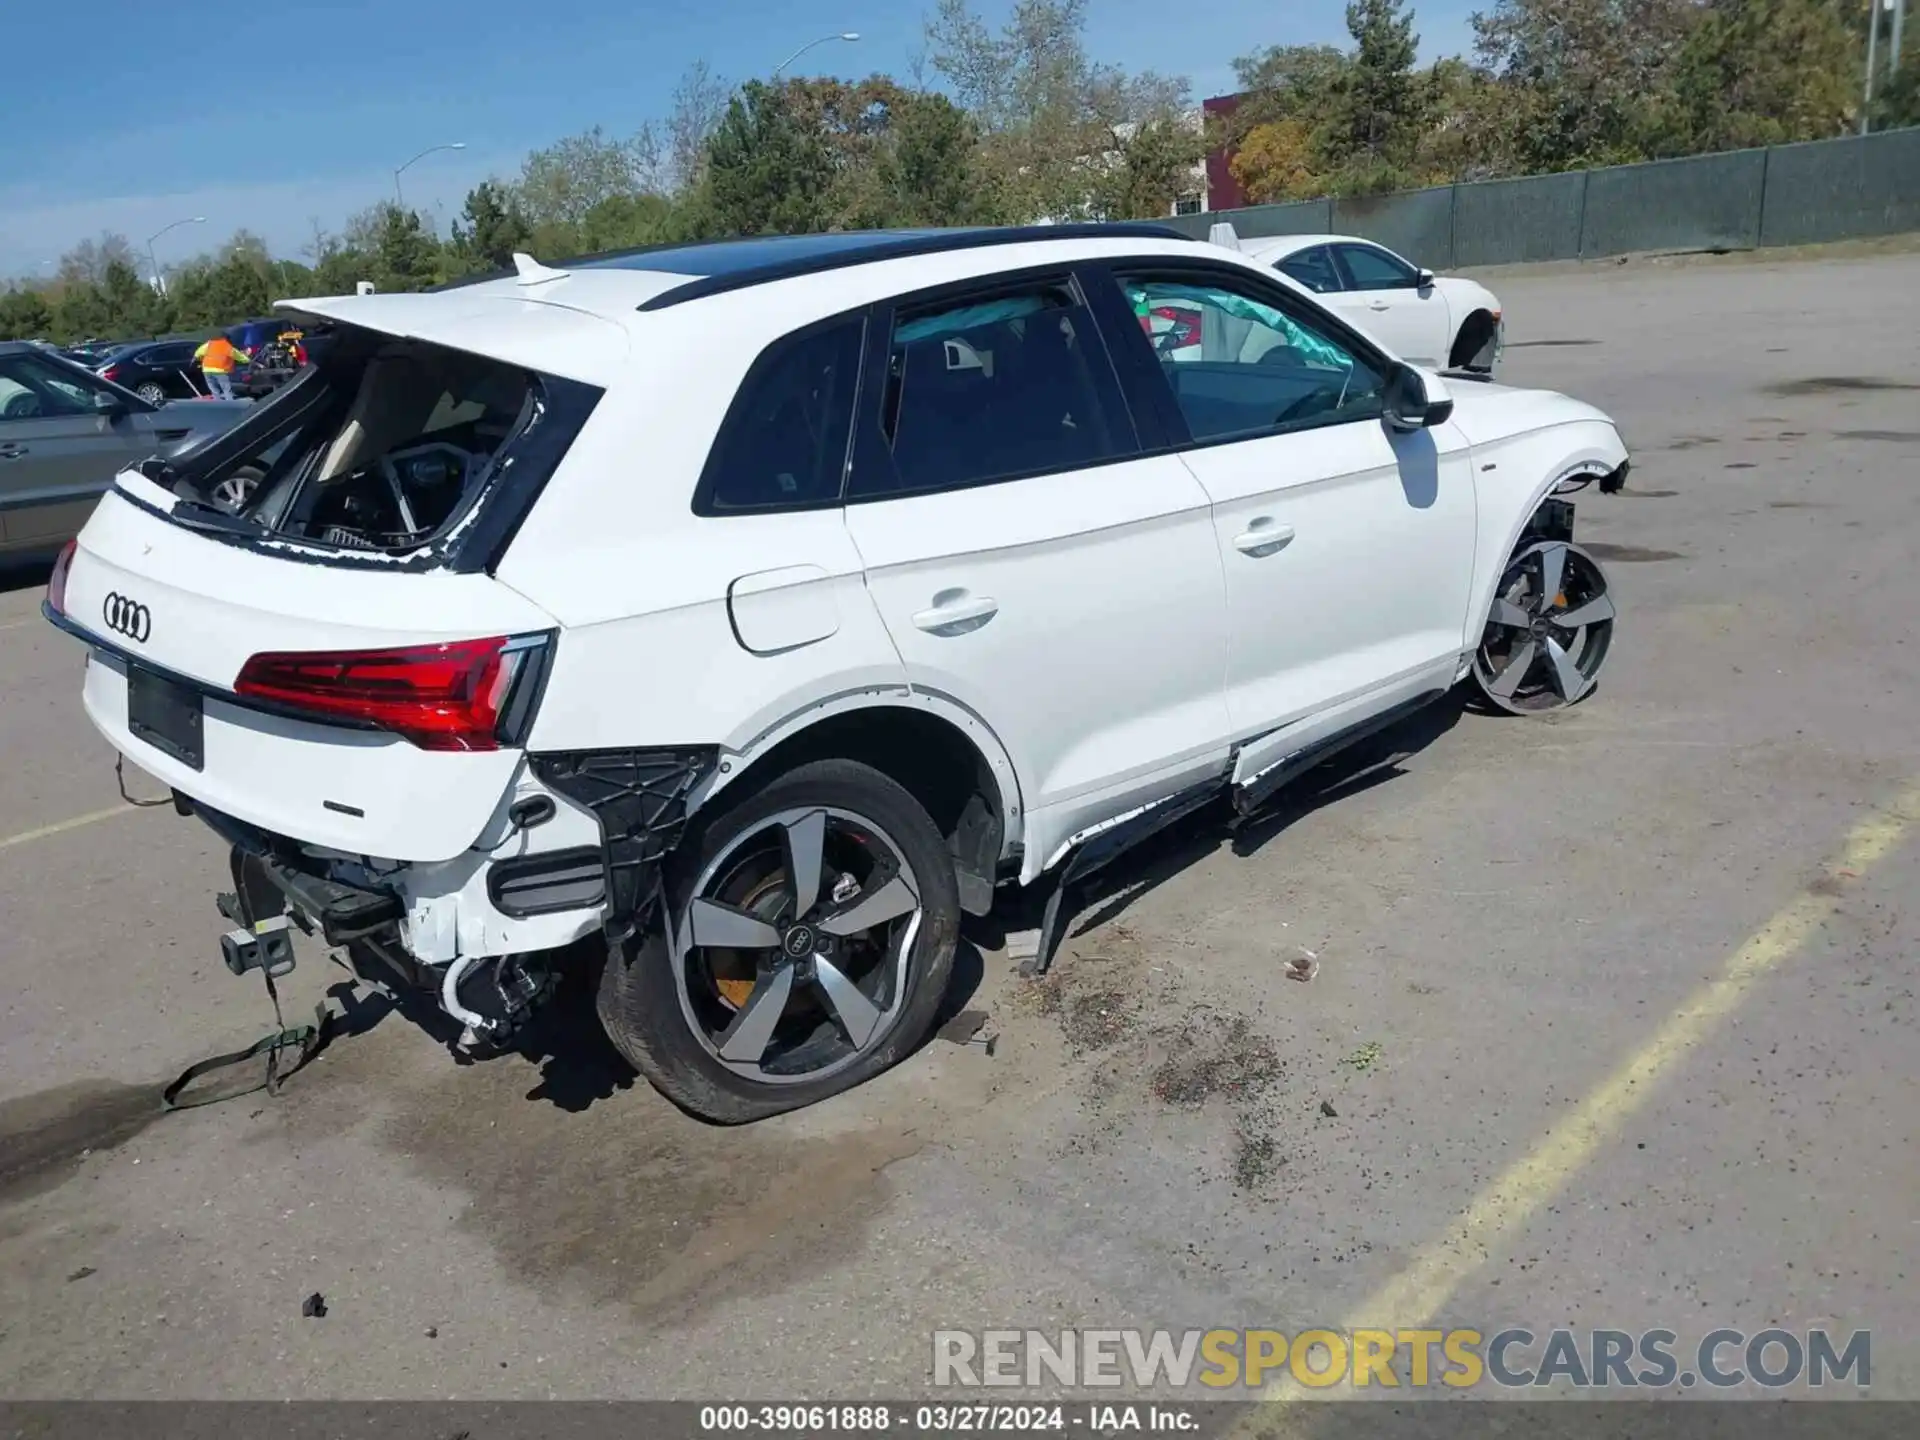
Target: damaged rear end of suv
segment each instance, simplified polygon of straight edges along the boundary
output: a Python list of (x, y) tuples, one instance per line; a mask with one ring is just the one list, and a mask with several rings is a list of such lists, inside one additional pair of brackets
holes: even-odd
[[(552, 615), (493, 574), (516, 532), (591, 420), (628, 345), (622, 329), (576, 309), (515, 304), (511, 315), (402, 295), (308, 304), (346, 306), (327, 355), (231, 431), (194, 449), (124, 471), (54, 570), (44, 613), (88, 646), (83, 703), (90, 720), (122, 754), (170, 787), (177, 810), (203, 820), (231, 846), (232, 891), (218, 900), (232, 927), (219, 941), (229, 970), (277, 972), (291, 963), (291, 928), (342, 951), (363, 979), (426, 990), (464, 1027), (467, 1046), (504, 1046), (555, 986), (549, 958), (598, 929), (621, 871), (608, 865), (590, 779), (566, 756), (530, 759), (526, 746), (555, 662), (560, 627)], [(692, 755), (657, 780), (680, 801), (702, 767)], [(653, 816), (668, 838), (682, 807)]]

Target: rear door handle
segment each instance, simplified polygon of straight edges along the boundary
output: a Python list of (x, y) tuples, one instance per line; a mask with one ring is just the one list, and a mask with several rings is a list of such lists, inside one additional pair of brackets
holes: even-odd
[(932, 607), (917, 612), (910, 618), (917, 628), (936, 635), (963, 633), (962, 628), (973, 629), (989, 620), (998, 612), (998, 602), (991, 597), (973, 596), (962, 589), (937, 593)]
[(1292, 526), (1274, 523), (1270, 517), (1261, 516), (1251, 521), (1247, 529), (1233, 539), (1234, 547), (1246, 555), (1258, 558), (1276, 553), (1294, 539), (1296, 532)]

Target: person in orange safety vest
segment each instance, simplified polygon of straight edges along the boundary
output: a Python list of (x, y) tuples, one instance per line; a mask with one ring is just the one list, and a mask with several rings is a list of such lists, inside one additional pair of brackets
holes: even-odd
[(224, 335), (216, 335), (196, 348), (194, 359), (201, 369), (213, 394), (224, 399), (233, 399), (232, 374), (237, 365), (245, 365), (251, 361), (247, 352), (237, 347)]

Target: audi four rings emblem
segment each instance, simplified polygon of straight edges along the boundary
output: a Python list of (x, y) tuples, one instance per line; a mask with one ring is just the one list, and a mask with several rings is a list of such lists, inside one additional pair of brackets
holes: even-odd
[(103, 618), (107, 628), (139, 643), (145, 643), (151, 635), (151, 615), (147, 606), (115, 592), (108, 594), (103, 604)]

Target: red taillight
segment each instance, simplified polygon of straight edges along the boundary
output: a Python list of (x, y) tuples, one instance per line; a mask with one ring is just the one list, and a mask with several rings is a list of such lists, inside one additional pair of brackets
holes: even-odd
[(63, 615), (67, 612), (65, 600), (68, 576), (77, 548), (77, 539), (69, 539), (60, 550), (49, 577), (47, 595), (48, 606), (56, 613)]
[(236, 694), (321, 718), (368, 723), (400, 735), (426, 751), (498, 750), (501, 713), (513, 684), (531, 650), (502, 636), (424, 646), (348, 652), (271, 653), (255, 655), (246, 662), (234, 686)]
[(110, 382), (119, 383), (121, 371), (119, 366), (109, 366), (100, 372), (101, 377)]

